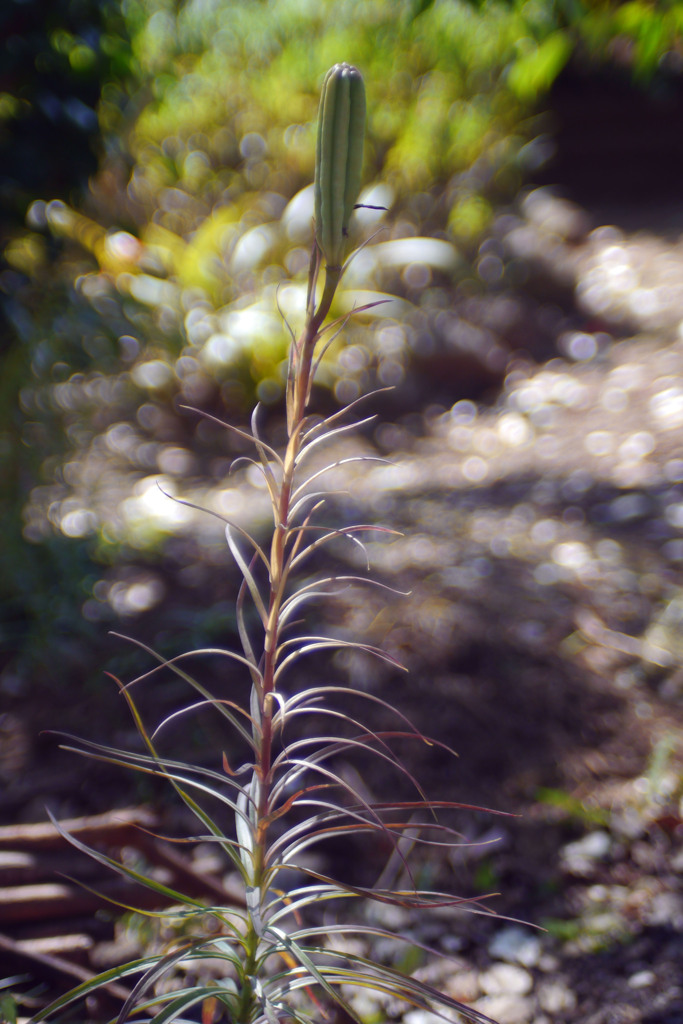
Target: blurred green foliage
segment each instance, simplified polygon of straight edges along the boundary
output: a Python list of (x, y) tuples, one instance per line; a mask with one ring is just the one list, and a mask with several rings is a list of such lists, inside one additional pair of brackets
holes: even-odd
[(608, 825), (611, 819), (609, 811), (599, 807), (589, 806), (563, 790), (547, 788), (540, 788), (536, 794), (536, 798), (539, 803), (555, 808), (567, 821), (576, 822), (583, 825)]
[(28, 204), (38, 195), (69, 195), (74, 188), (85, 183), (87, 175), (95, 172), (101, 136), (99, 117), (108, 85), (126, 80), (133, 70), (132, 53), (124, 16), (116, 0), (8, 0), (0, 6), (0, 153), (0, 239), (6, 238), (9, 228), (23, 222)]
[[(0, 303), (6, 322), (0, 333), (0, 470), (5, 485), (0, 496), (0, 523), (7, 551), (0, 595), (9, 610), (4, 626), (7, 673), (50, 653), (49, 628), (80, 632), (80, 607), (91, 600), (102, 562), (161, 557), (174, 526), (152, 519), (142, 532), (117, 513), (116, 491), (101, 482), (113, 474), (121, 498), (154, 475), (218, 475), (226, 466), (207, 463), (176, 408), (181, 401), (243, 417), (256, 395), (268, 404), (280, 396), (287, 334), (277, 313), (276, 300), (296, 325), (312, 230), (305, 190), (312, 178), (318, 92), (323, 73), (338, 59), (358, 64), (366, 77), (369, 118), (365, 178), (377, 204), (389, 206), (384, 239), (426, 235), (451, 245), (453, 267), (485, 231), (497, 205), (514, 197), (533, 164), (533, 142), (544, 97), (568, 63), (615, 63), (644, 84), (683, 56), (683, 1), (665, 0), (279, 0), (6, 0), (0, 11), (0, 245)], [(346, 361), (332, 351), (328, 379), (347, 400), (366, 383), (370, 330), (361, 341), (351, 330)], [(349, 280), (350, 300), (404, 287), (377, 248), (366, 280)], [(456, 270), (430, 265), (428, 284), (407, 297), (416, 305), (451, 304)], [(386, 381), (400, 380), (405, 368), (386, 320), (376, 322), (385, 331)], [(382, 215), (364, 218), (366, 233)]]

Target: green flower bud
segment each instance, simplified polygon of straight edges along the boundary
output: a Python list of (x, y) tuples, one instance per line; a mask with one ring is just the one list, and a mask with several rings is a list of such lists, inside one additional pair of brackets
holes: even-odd
[(349, 220), (358, 196), (361, 180), (366, 104), (363, 78), (356, 68), (346, 63), (340, 63), (331, 68), (324, 79), (320, 103), (316, 152), (315, 201), (316, 240), (328, 267), (338, 267), (342, 261), (346, 244)]

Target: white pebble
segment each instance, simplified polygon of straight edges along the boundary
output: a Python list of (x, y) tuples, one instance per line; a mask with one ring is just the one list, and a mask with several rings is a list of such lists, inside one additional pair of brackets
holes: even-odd
[(403, 1024), (443, 1024), (443, 1018), (435, 1014), (425, 1010), (416, 1009), (405, 1014), (403, 1018)]
[(573, 991), (561, 980), (548, 980), (539, 985), (537, 993), (539, 1004), (543, 1010), (551, 1014), (555, 1014), (573, 1010), (576, 1005), (576, 997)]
[(486, 995), (495, 996), (508, 993), (512, 995), (525, 995), (530, 992), (533, 986), (533, 980), (528, 971), (518, 965), (506, 963), (496, 963), (480, 975), (479, 982), (482, 990)]
[(501, 1024), (530, 1024), (534, 1016), (536, 1003), (533, 999), (517, 995), (505, 994), (507, 995), (486, 996), (478, 1000), (473, 1006), (476, 1010), (497, 1021)]
[(444, 986), (444, 992), (449, 996), (462, 1002), (469, 1003), (473, 1002), (481, 993), (479, 981), (479, 975), (477, 971), (469, 968), (463, 968), (458, 970), (446, 979)]
[(654, 972), (650, 970), (641, 970), (630, 976), (628, 980), (628, 985), (632, 988), (638, 989), (648, 987), (655, 983), (656, 979), (656, 976)]
[(576, 841), (568, 844), (562, 850), (562, 861), (567, 868), (577, 874), (585, 874), (592, 870), (595, 861), (601, 860), (607, 856), (610, 851), (612, 844), (611, 836), (606, 832), (601, 830), (597, 830)]
[(520, 963), (527, 967), (532, 967), (537, 964), (541, 954), (541, 942), (537, 935), (522, 927), (516, 925), (512, 925), (504, 928), (496, 934), (488, 947), (489, 954), (496, 959)]

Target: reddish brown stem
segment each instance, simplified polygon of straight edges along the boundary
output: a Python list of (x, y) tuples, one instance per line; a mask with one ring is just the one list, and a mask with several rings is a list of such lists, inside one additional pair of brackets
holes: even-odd
[(259, 787), (256, 811), (256, 843), (254, 873), (254, 885), (260, 885), (263, 872), (267, 829), (270, 818), (269, 800), (270, 796), (273, 734), (272, 722), (273, 718), (277, 641), (281, 608), (286, 586), (286, 551), (290, 528), (290, 509), (297, 458), (301, 449), (301, 436), (311, 389), (314, 351), (320, 336), (320, 329), (330, 309), (341, 274), (341, 267), (327, 267), (323, 291), (316, 309), (312, 299), (318, 274), (318, 259), (311, 260), (309, 279), (309, 303), (307, 320), (300, 338), (294, 345), (292, 356), (292, 377), (287, 393), (288, 442), (283, 462), (283, 472), (270, 555), (270, 589), (267, 621), (264, 640), (260, 735), (255, 737), (258, 743), (255, 773)]

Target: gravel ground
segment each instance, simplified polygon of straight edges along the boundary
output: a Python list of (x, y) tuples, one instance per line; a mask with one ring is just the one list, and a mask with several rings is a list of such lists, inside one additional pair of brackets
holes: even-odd
[[(448, 774), (425, 765), (431, 793), (479, 800), (522, 816), (499, 829), (473, 822), (472, 837), (499, 838), (498, 848), (449, 865), (451, 878), (481, 885), (488, 879), (502, 892), (495, 909), (546, 928), (544, 932), (479, 918), (453, 929), (461, 938), (457, 965), (428, 963), (422, 971), (503, 1024), (677, 1022), (683, 1021), (683, 723), (680, 625), (683, 619), (683, 337), (683, 252), (678, 241), (602, 227), (587, 234), (584, 214), (541, 193), (527, 201), (525, 222), (513, 226), (510, 244), (534, 263), (536, 280), (571, 282), (585, 324), (558, 338), (559, 355), (539, 366), (517, 363), (493, 408), (465, 400), (431, 410), (424, 436), (396, 425), (377, 434), (393, 465), (346, 469), (329, 485), (349, 491), (347, 516), (375, 516), (406, 532), (398, 541), (370, 545), (371, 560), (383, 580), (412, 594), (392, 601), (367, 593), (345, 603), (344, 625), (401, 658), (412, 672), (400, 700), (425, 731), (456, 746), (461, 760)], [(354, 678), (364, 671), (369, 686), (387, 686), (383, 671), (340, 656), (336, 661)], [(424, 1024), (425, 1015), (415, 1011), (404, 1020)]]

